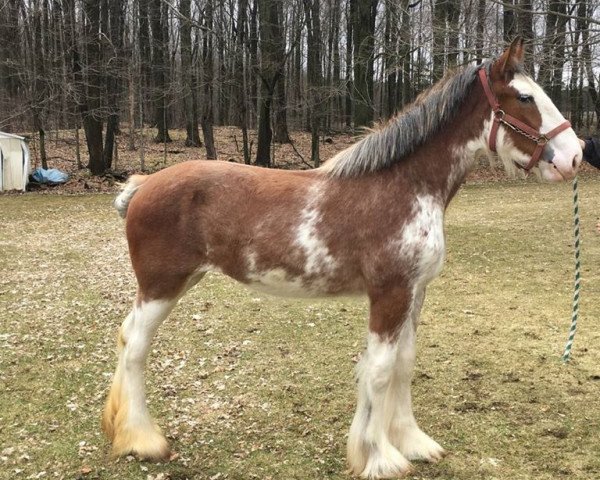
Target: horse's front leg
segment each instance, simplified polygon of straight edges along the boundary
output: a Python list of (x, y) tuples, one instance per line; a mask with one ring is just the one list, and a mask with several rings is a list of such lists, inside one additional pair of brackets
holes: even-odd
[(347, 448), (348, 462), (353, 473), (369, 479), (394, 478), (408, 474), (412, 468), (410, 462), (393, 443), (390, 434), (392, 424), (396, 410), (397, 394), (397, 367), (405, 368), (405, 362), (400, 351), (406, 347), (406, 335), (402, 333), (409, 321), (412, 298), (410, 289), (406, 287), (394, 287), (370, 292), (370, 313), (369, 330), (366, 351), (357, 367), (358, 387), (358, 405), (350, 430)]
[(397, 359), (393, 383), (392, 396), (396, 403), (390, 433), (392, 444), (397, 447), (408, 460), (423, 460), (433, 462), (437, 461), (443, 457), (445, 453), (443, 448), (420, 429), (417, 424), (413, 414), (411, 396), (411, 384), (416, 352), (416, 333), (419, 317), (425, 294), (425, 287), (416, 287), (414, 292), (408, 319), (403, 325), (398, 336), (398, 346)]

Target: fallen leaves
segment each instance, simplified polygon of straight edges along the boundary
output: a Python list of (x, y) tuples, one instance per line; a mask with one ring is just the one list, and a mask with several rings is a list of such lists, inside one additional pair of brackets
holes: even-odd
[[(185, 298), (157, 333), (147, 367), (147, 388), (150, 411), (177, 451), (168, 464), (138, 463), (134, 457), (116, 462), (109, 458), (109, 446), (98, 426), (102, 407), (116, 363), (116, 334), (136, 295), (122, 224), (109, 205), (113, 196), (55, 197), (26, 195), (0, 198), (0, 384), (0, 478), (76, 478), (163, 479), (288, 478), (343, 479), (344, 443), (355, 405), (354, 367), (363, 349), (367, 313), (364, 303), (328, 301), (310, 305), (256, 296), (219, 275), (209, 275)], [(446, 275), (432, 284), (420, 328), (414, 403), (422, 428), (454, 451), (446, 466), (418, 466), (427, 478), (449, 471), (458, 478), (473, 478), (480, 459), (495, 478), (535, 477), (543, 467), (534, 459), (541, 458), (553, 468), (564, 462), (563, 450), (573, 457), (573, 478), (600, 478), (595, 450), (598, 386), (597, 331), (582, 329), (580, 356), (567, 369), (553, 361), (553, 349), (564, 340), (560, 311), (565, 294), (555, 288), (551, 296), (534, 285), (555, 286), (565, 269), (562, 249), (549, 262), (547, 244), (560, 245), (560, 225), (568, 225), (564, 218), (548, 219), (556, 233), (541, 234), (530, 208), (534, 198), (556, 198), (556, 190), (502, 187), (468, 191), (477, 204), (463, 201), (449, 218), (449, 244), (452, 249)], [(480, 248), (500, 270), (479, 282), (472, 252)], [(513, 233), (515, 219), (500, 219), (527, 203), (527, 227)], [(548, 261), (541, 278), (526, 275), (529, 289), (524, 293), (518, 277), (539, 261)], [(492, 219), (476, 212), (486, 204), (499, 205), (504, 196), (515, 200)], [(492, 239), (472, 235), (483, 228), (497, 234), (502, 256), (488, 244)], [(517, 255), (523, 242), (541, 247), (531, 259)], [(506, 456), (493, 463), (499, 445), (519, 451), (523, 456)], [(600, 190), (590, 193), (587, 209), (600, 202)], [(589, 311), (596, 311), (595, 295), (586, 296)], [(600, 255), (600, 247), (589, 243), (589, 255)], [(597, 274), (590, 271), (589, 288), (593, 290)]]

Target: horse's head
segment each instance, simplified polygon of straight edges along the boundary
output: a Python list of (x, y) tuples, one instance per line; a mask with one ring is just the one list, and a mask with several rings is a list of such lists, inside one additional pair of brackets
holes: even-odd
[(575, 133), (549, 97), (537, 83), (523, 71), (522, 63), (524, 52), (522, 39), (518, 38), (511, 45), (489, 69), (489, 76), (484, 68), (480, 73), (480, 79), (492, 108), (490, 127), (486, 133), (488, 137), (488, 147), (497, 153), (507, 167), (515, 165), (528, 171), (537, 166), (543, 179), (553, 181), (573, 178), (582, 160), (582, 149)]

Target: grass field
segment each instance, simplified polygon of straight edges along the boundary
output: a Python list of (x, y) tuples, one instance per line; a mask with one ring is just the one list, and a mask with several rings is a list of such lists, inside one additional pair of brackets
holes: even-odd
[[(99, 427), (101, 409), (114, 367), (116, 329), (126, 314), (135, 292), (121, 221), (111, 207), (112, 195), (52, 196), (29, 195), (0, 197), (0, 478), (203, 479), (345, 479), (345, 442), (355, 403), (353, 368), (364, 344), (366, 308), (364, 301), (301, 302), (271, 298), (251, 292), (219, 275), (209, 275), (180, 304), (162, 328), (153, 346), (147, 377), (150, 408), (179, 455), (168, 464), (139, 463), (130, 458), (112, 461)], [(413, 390), (416, 416), (424, 430), (451, 452), (438, 465), (418, 464), (413, 479), (600, 479), (600, 235), (594, 230), (600, 211), (600, 181), (587, 179), (580, 182), (583, 247), (583, 283), (580, 325), (571, 365), (559, 362), (570, 322), (573, 272), (571, 186), (522, 182), (466, 186), (451, 206), (446, 219), (448, 252), (444, 272), (429, 288), (419, 331), (418, 357)]]

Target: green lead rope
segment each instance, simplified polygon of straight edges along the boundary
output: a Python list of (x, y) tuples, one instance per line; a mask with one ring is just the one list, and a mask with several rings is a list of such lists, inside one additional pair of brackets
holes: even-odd
[(579, 226), (580, 222), (579, 216), (578, 195), (578, 181), (576, 176), (573, 181), (573, 196), (574, 214), (575, 264), (575, 275), (573, 301), (571, 327), (569, 333), (569, 335), (562, 358), (565, 363), (569, 361), (576, 331), (579, 312), (580, 283), (581, 279), (580, 270), (580, 230)]

